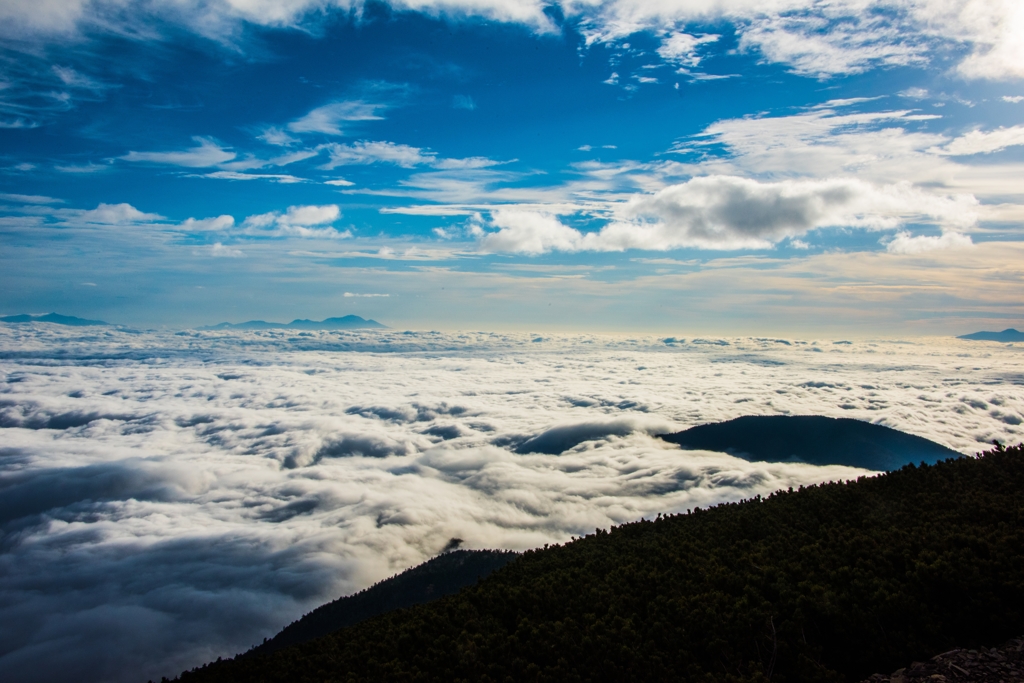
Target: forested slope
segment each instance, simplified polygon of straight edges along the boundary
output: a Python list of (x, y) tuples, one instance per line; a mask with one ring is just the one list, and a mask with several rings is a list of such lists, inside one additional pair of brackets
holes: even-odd
[(286, 627), (273, 638), (247, 652), (245, 656), (264, 654), (320, 637), (344, 627), (351, 626), (383, 613), (424, 603), (455, 593), (464, 587), (469, 586), (516, 558), (519, 553), (497, 550), (453, 550), (378, 583), (358, 593), (324, 604)]
[(908, 466), (893, 473), (848, 483), (833, 483), (603, 531), (566, 545), (529, 552), (468, 590), (425, 605), (388, 613), (320, 639), (265, 656), (218, 662), (182, 675), (181, 681), (662, 681), (852, 681), (960, 646), (999, 642), (1024, 631), (1024, 450), (1020, 446), (920, 467)]

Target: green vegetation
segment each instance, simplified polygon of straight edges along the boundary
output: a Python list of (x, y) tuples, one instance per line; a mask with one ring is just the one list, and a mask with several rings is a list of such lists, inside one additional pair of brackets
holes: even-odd
[(434, 602), (386, 614), (305, 644), (266, 655), (214, 663), (180, 676), (183, 682), (219, 681), (560, 681), (852, 681), (960, 646), (995, 643), (1024, 631), (1024, 446), (919, 467), (911, 465), (883, 476), (823, 485), (619, 527), (566, 544), (529, 552), (471, 588)]

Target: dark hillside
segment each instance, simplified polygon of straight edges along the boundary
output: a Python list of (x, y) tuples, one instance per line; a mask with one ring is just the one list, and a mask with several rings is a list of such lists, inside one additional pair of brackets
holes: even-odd
[(273, 638), (250, 650), (245, 656), (269, 653), (286, 647), (318, 638), (345, 627), (351, 626), (383, 613), (425, 603), (454, 593), (488, 575), (517, 557), (519, 553), (497, 550), (455, 550), (443, 554), (351, 596), (341, 598), (321, 606), (286, 627)]
[(952, 457), (960, 457), (960, 453), (927, 439), (883, 426), (848, 418), (834, 418), (822, 416), (799, 416), (773, 415), (769, 416), (746, 416), (723, 422), (702, 425), (660, 437), (685, 448), (726, 452), (751, 461), (785, 462), (798, 461), (818, 465), (842, 465), (874, 470), (892, 471), (910, 463), (932, 463)]
[(528, 552), (475, 586), (441, 600), (380, 616), (323, 638), (267, 655), (214, 663), (180, 676), (187, 683), (246, 681), (553, 681), (853, 681), (955, 648), (997, 643), (1024, 632), (1024, 446), (899, 471), (846, 483), (832, 483), (602, 531), (565, 545)]

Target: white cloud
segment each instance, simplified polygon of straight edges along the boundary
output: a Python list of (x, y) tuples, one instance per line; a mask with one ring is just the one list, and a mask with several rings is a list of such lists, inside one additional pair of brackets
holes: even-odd
[(212, 245), (210, 252), (211, 256), (216, 257), (237, 258), (244, 257), (244, 253), (239, 249), (226, 246), (219, 242)]
[(346, 180), (342, 178), (336, 178), (330, 180), (324, 181), (324, 184), (335, 186), (341, 186), (345, 187), (354, 185), (354, 183), (350, 181)]
[(277, 146), (289, 146), (300, 143), (299, 139), (290, 135), (286, 132), (276, 127), (268, 127), (261, 132), (256, 138), (269, 144)]
[[(919, 113), (912, 110), (853, 112), (843, 109), (857, 103), (833, 101), (797, 115), (772, 117), (747, 117), (716, 122), (697, 135), (681, 141), (676, 148), (680, 153), (701, 157), (699, 161), (666, 164), (660, 172), (677, 176), (715, 174), (768, 178), (805, 177), (851, 177), (885, 185), (908, 181), (919, 187), (943, 188), (947, 192), (969, 193), (985, 201), (1024, 194), (1016, 177), (1024, 172), (1024, 166), (1013, 161), (998, 165), (969, 164), (952, 158), (944, 147), (954, 140), (947, 134), (922, 130), (919, 122), (940, 120), (938, 116)], [(1004, 129), (998, 136), (984, 139), (987, 144), (1004, 143), (1016, 135), (1013, 129)]]
[(180, 229), (187, 232), (225, 231), (234, 227), (235, 221), (231, 215), (223, 215), (219, 216), (202, 219), (188, 218), (179, 225)]
[[(1024, 72), (1024, 47), (1018, 37), (1024, 32), (1024, 10), (1019, 0), (836, 0), (828, 3), (809, 0), (662, 0), (565, 0), (559, 5), (566, 16), (580, 24), (589, 44), (619, 40), (642, 30), (661, 36), (685, 35), (684, 26), (733, 23), (745, 48), (758, 50), (766, 59), (788, 65), (800, 74), (825, 75), (855, 73), (873, 67), (926, 62), (945, 48), (967, 46), (969, 53), (956, 67), (967, 78), (998, 79), (1019, 78)], [(247, 0), (155, 0), (132, 12), (124, 12), (124, 0), (44, 0), (16, 0), (0, 4), (0, 31), (21, 38), (32, 35), (57, 40), (86, 29), (111, 31), (143, 38), (156, 38), (159, 23), (168, 21), (225, 43), (237, 39), (243, 23), (293, 28), (314, 24), (331, 12), (347, 14), (362, 7), (361, 0), (290, 0), (286, 2), (259, 2)], [(396, 0), (390, 3), (397, 10), (411, 10), (455, 20), (481, 18), (523, 24), (543, 34), (558, 30), (545, 13), (545, 3), (535, 0)], [(340, 135), (339, 119), (328, 116), (295, 122), (310, 132)], [(666, 47), (668, 59), (687, 58), (685, 39), (678, 39), (679, 45)]]
[[(5, 457), (0, 461), (0, 517), (19, 531), (6, 539), (0, 620), (20, 627), (0, 630), (6, 676), (14, 680), (61, 680), (69, 670), (86, 683), (156, 679), (247, 648), (322, 602), (351, 593), (433, 556), (455, 535), (472, 547), (533, 548), (629, 521), (865, 473), (851, 468), (819, 468), (799, 463), (751, 463), (723, 454), (681, 451), (648, 433), (754, 414), (820, 414), (873, 421), (939, 441), (964, 453), (1021, 439), (1024, 392), (1014, 381), (1024, 370), (1019, 350), (955, 341), (818, 343), (822, 353), (807, 353), (808, 343), (730, 337), (713, 345), (643, 336), (543, 335), (474, 333), (336, 332), (196, 333), (28, 329), (0, 325), (0, 373), (20, 380), (6, 385), (0, 408)], [(529, 452), (528, 443), (562, 453)]]
[(88, 210), (61, 210), (59, 215), (65, 215), (77, 222), (89, 224), (118, 225), (128, 225), (136, 223), (146, 223), (164, 219), (159, 214), (145, 213), (126, 203), (114, 204), (100, 203), (96, 209)]
[(891, 25), (878, 14), (871, 20), (861, 16), (847, 16), (833, 23), (831, 18), (813, 14), (800, 14), (758, 20), (742, 32), (740, 44), (743, 49), (758, 50), (769, 62), (788, 64), (795, 73), (825, 78), (836, 75), (861, 73), (879, 65), (904, 65), (927, 62), (926, 49), (917, 43), (921, 42), (916, 33), (900, 34), (900, 29)]
[(314, 226), (332, 223), (340, 218), (341, 214), (339, 206), (333, 204), (318, 206), (295, 206), (289, 207), (284, 215), (279, 218), (279, 222), (300, 226)]
[(274, 182), (285, 184), (290, 184), (306, 182), (306, 179), (289, 174), (268, 174), (246, 173), (225, 170), (203, 174), (203, 177), (226, 180), (239, 180), (243, 181), (252, 180), (268, 180)]
[(698, 66), (701, 60), (699, 49), (701, 45), (717, 42), (721, 36), (714, 34), (693, 35), (677, 31), (669, 34), (662, 39), (661, 45), (656, 52), (665, 60), (683, 67), (694, 68)]
[(967, 78), (1006, 80), (1024, 77), (1024, 43), (1020, 38), (1024, 33), (1024, 6), (1016, 0), (966, 0), (952, 5), (960, 10), (949, 13), (948, 30), (955, 35), (959, 34), (974, 46), (972, 53), (958, 65), (958, 71)]
[(360, 293), (344, 292), (343, 296), (346, 298), (386, 298), (392, 295), (385, 293)]
[(708, 176), (669, 186), (650, 194), (638, 194), (616, 208), (617, 218), (597, 232), (584, 233), (563, 224), (551, 214), (504, 209), (493, 212), (492, 223), (499, 231), (486, 233), (479, 242), (483, 250), (533, 254), (555, 251), (621, 251), (630, 249), (665, 250), (688, 247), (708, 249), (765, 249), (784, 239), (801, 236), (811, 230), (828, 227), (895, 228), (908, 218), (923, 218), (948, 227), (968, 227), (977, 220), (977, 202), (970, 196), (941, 196), (924, 192), (904, 183), (881, 187), (853, 179), (761, 181), (731, 176)]
[(1002, 96), (1002, 100), (1009, 103), (1019, 103), (1024, 101), (1024, 96)]
[(193, 140), (200, 144), (195, 147), (183, 151), (165, 152), (143, 152), (131, 151), (121, 158), (127, 161), (138, 162), (146, 162), (173, 165), (192, 168), (198, 168), (215, 166), (236, 158), (236, 153), (223, 148), (212, 139), (201, 137), (194, 137)]
[(324, 146), (330, 156), (330, 161), (322, 167), (327, 170), (346, 165), (363, 165), (377, 163), (390, 163), (406, 168), (411, 168), (419, 165), (433, 163), (436, 157), (433, 152), (425, 152), (419, 148), (397, 143), (381, 141), (360, 141), (350, 144), (332, 143)]
[(350, 122), (383, 120), (378, 112), (385, 109), (385, 105), (356, 100), (331, 103), (314, 109), (301, 118), (292, 122), (287, 125), (288, 130), (295, 133), (318, 133), (335, 136), (346, 135), (341, 124)]
[(988, 132), (975, 130), (954, 139), (942, 148), (934, 150), (939, 153), (957, 156), (990, 153), (1002, 150), (1012, 146), (1024, 145), (1024, 126), (1014, 126), (1007, 128), (1001, 128)]
[(291, 206), (284, 213), (272, 212), (247, 217), (241, 225), (245, 234), (256, 235), (312, 237), (334, 239), (342, 239), (351, 237), (351, 231), (339, 231), (329, 225), (341, 218), (341, 212), (338, 205), (317, 205)]
[(512, 209), (502, 209), (492, 212), (491, 224), (500, 230), (483, 235), (480, 241), (480, 248), (489, 252), (505, 252), (537, 255), (553, 251), (578, 251), (583, 237), (580, 232), (561, 223), (558, 218), (550, 214)]
[(514, 162), (516, 159), (505, 161), (497, 161), (484, 157), (478, 157), (454, 158), (442, 158), (431, 161), (432, 167), (442, 170), (481, 169)]
[(111, 166), (103, 164), (88, 163), (80, 165), (55, 165), (54, 169), (62, 173), (83, 174), (100, 173), (110, 170)]
[(76, 88), (96, 91), (105, 89), (107, 86), (87, 76), (80, 73), (73, 68), (57, 65), (53, 65), (51, 69), (65, 87)]
[(942, 249), (952, 249), (965, 248), (974, 246), (970, 237), (956, 232), (947, 232), (937, 236), (930, 236), (926, 235), (912, 236), (908, 231), (899, 231), (892, 239), (884, 241), (887, 251), (894, 254), (915, 254)]
[(63, 203), (64, 200), (41, 195), (32, 195), (9, 193), (0, 193), (0, 200), (26, 204), (56, 204)]
[(898, 93), (900, 96), (913, 99), (923, 99), (929, 97), (929, 91), (926, 89), (918, 87), (912, 87)]

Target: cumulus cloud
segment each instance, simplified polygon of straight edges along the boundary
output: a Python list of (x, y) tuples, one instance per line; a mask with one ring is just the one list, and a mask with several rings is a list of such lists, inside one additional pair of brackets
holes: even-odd
[(491, 252), (507, 252), (537, 255), (553, 251), (579, 251), (583, 237), (579, 231), (565, 225), (553, 214), (513, 209), (503, 209), (492, 212), (491, 223), (499, 231), (483, 234), (480, 240), (480, 246), (483, 250)]
[(246, 217), (241, 226), (244, 232), (251, 235), (268, 235), (308, 237), (344, 238), (352, 236), (348, 230), (340, 232), (329, 225), (342, 217), (339, 205), (321, 205), (291, 206), (284, 212), (271, 212)]
[(926, 193), (905, 183), (881, 187), (853, 179), (761, 181), (731, 176), (708, 176), (669, 186), (651, 194), (636, 195), (617, 209), (618, 218), (596, 232), (584, 233), (563, 224), (557, 217), (545, 213), (511, 210), (494, 211), (492, 223), (499, 231), (484, 233), (479, 244), (484, 250), (536, 254), (552, 251), (621, 251), (629, 249), (664, 250), (686, 247), (713, 249), (768, 248), (784, 239), (798, 237), (814, 229), (831, 227), (894, 228), (910, 217), (922, 217), (948, 227), (968, 227), (976, 221), (976, 200), (969, 196), (943, 196)]
[(211, 138), (196, 137), (192, 139), (199, 144), (195, 147), (180, 151), (160, 152), (142, 152), (132, 151), (120, 158), (127, 161), (136, 162), (144, 162), (173, 165), (191, 168), (199, 168), (215, 166), (236, 158), (236, 153), (223, 148)]
[(1005, 80), (1024, 77), (1024, 45), (1020, 40), (1024, 27), (1024, 6), (1014, 0), (967, 0), (960, 3), (953, 3), (955, 17), (950, 21), (949, 30), (954, 31), (959, 30), (964, 37), (975, 45), (972, 53), (958, 65), (958, 71), (966, 77), (995, 80)]
[(227, 246), (220, 242), (216, 242), (211, 247), (210, 254), (215, 257), (230, 258), (237, 258), (244, 257), (244, 253), (239, 249)]
[[(335, 136), (345, 135), (342, 124), (352, 122), (382, 120), (378, 112), (384, 109), (385, 105), (358, 100), (337, 102), (322, 106), (312, 110), (304, 116), (288, 124), (287, 129), (294, 133), (318, 133)], [(275, 135), (270, 139), (281, 141), (281, 137)]]
[(112, 225), (129, 225), (135, 223), (146, 223), (164, 219), (158, 214), (142, 212), (131, 205), (126, 203), (112, 204), (100, 203), (95, 210), (60, 210), (58, 215), (67, 216), (70, 221), (87, 224)]
[(179, 226), (181, 230), (188, 232), (224, 231), (234, 227), (235, 221), (233, 217), (229, 215), (222, 215), (220, 216), (202, 219), (189, 218), (182, 222)]
[(921, 235), (913, 237), (908, 231), (899, 231), (893, 238), (885, 242), (887, 251), (896, 254), (916, 254), (941, 249), (952, 249), (970, 247), (974, 244), (970, 237), (957, 232), (948, 232), (938, 236)]
[[(20, 626), (0, 632), (0, 665), (11, 681), (56, 680), (72, 669), (83, 682), (156, 679), (243, 650), (313, 607), (429, 558), (456, 535), (470, 547), (528, 548), (566, 540), (599, 527), (826, 480), (858, 476), (864, 471), (789, 463), (749, 463), (725, 454), (681, 450), (650, 435), (747, 414), (823, 414), (864, 419), (925, 436), (970, 454), (994, 439), (1017, 442), (1024, 434), (1024, 366), (1014, 349), (963, 342), (814, 344), (798, 339), (694, 339), (473, 333), (338, 332), (142, 332), (0, 325), (0, 529), (4, 534), (0, 619)], [(293, 211), (290, 220), (310, 223), (328, 219), (330, 211)]]

